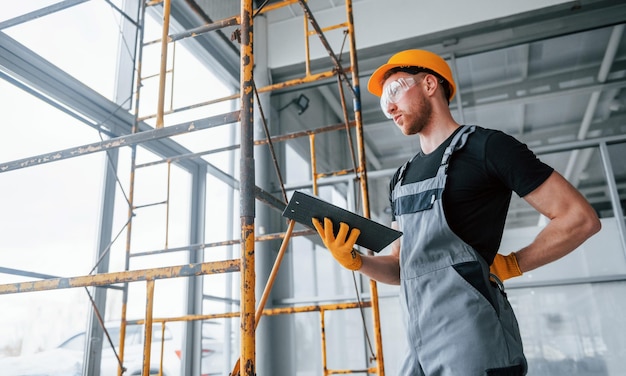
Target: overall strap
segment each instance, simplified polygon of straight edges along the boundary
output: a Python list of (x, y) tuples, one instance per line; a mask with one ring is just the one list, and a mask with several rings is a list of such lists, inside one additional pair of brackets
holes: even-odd
[(461, 129), (457, 133), (452, 140), (450, 144), (446, 149), (442, 158), (438, 173), (445, 173), (448, 167), (450, 158), (453, 153), (457, 150), (461, 149), (465, 145), (470, 134), (474, 132), (476, 128), (476, 126), (463, 125)]
[(397, 184), (401, 184), (404, 177), (404, 175), (408, 166), (417, 156), (417, 154), (410, 159), (404, 163), (400, 169), (398, 176)]

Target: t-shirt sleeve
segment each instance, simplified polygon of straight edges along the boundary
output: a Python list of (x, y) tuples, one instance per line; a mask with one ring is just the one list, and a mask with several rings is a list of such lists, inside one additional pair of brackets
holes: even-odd
[(499, 131), (492, 133), (487, 141), (485, 150), (487, 167), (500, 178), (503, 183), (521, 197), (523, 197), (531, 192), (541, 185), (554, 172), (553, 168), (542, 162), (527, 146), (511, 136)]

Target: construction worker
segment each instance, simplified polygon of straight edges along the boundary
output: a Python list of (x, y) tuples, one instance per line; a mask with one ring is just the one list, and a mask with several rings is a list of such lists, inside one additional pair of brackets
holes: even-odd
[[(601, 229), (600, 220), (586, 199), (557, 172), (542, 162), (522, 143), (500, 131), (458, 124), (451, 115), (449, 103), (455, 95), (456, 87), (450, 68), (440, 56), (425, 50), (407, 50), (395, 54), (372, 74), (367, 89), (380, 98), (382, 110), (406, 136), (419, 135), (421, 150), (397, 171), (390, 184), (390, 200), (392, 211), (392, 227), (403, 232), (403, 236), (392, 244), (390, 254), (371, 256), (351, 252), (361, 230), (342, 224), (337, 235), (333, 234), (332, 221), (313, 219), (313, 223), (326, 246), (339, 263), (350, 270), (356, 270), (377, 281), (401, 286), (400, 295), (409, 347), (401, 367), (400, 375), (421, 376), (526, 375), (527, 367), (517, 322), (503, 288), (502, 281), (517, 276), (563, 257)], [(530, 244), (505, 256), (498, 254), (508, 208), (513, 190), (550, 221)]]

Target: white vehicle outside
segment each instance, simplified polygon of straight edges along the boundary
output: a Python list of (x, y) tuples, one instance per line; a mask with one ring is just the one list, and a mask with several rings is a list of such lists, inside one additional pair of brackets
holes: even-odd
[[(85, 332), (80, 332), (67, 339), (56, 348), (49, 350), (23, 356), (0, 358), (0, 373), (4, 376), (81, 376), (85, 341), (86, 336)], [(163, 336), (161, 325), (153, 325), (150, 368), (150, 375), (158, 375), (160, 367), (162, 338), (163, 338), (163, 376), (180, 376), (180, 359), (176, 351), (178, 347), (174, 343), (172, 334), (167, 327)], [(125, 376), (134, 376), (142, 374), (143, 364), (143, 349), (144, 329), (142, 325), (127, 325), (126, 329), (124, 359)], [(117, 375), (118, 361), (105, 336), (103, 343), (103, 351), (101, 361), (101, 376)], [(109, 327), (107, 323), (107, 328), (113, 344), (118, 348), (120, 328), (119, 324)]]

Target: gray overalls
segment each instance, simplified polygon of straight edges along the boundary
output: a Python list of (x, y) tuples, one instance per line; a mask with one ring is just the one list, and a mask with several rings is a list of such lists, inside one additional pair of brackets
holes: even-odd
[(489, 267), (484, 259), (449, 228), (444, 214), (441, 197), (446, 184), (448, 163), (453, 152), (463, 147), (475, 127), (465, 126), (459, 130), (446, 150), (436, 176), (420, 182), (401, 185), (409, 161), (402, 168), (392, 194), (395, 217), (403, 234), (401, 241), (400, 263), (401, 269), (401, 300), (407, 333), (408, 350), (399, 375), (405, 376), (435, 376), (524, 375), (527, 368), (517, 322), (501, 284), (489, 282)]

